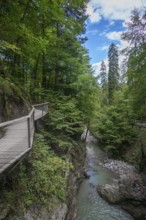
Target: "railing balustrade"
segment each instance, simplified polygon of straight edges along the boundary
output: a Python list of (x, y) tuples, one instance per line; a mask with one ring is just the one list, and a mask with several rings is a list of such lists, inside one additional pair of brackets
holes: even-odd
[(31, 111), (27, 116), (17, 119), (1, 123), (0, 124), (0, 173), (1, 173), (25, 154), (29, 151), (31, 150), (32, 146), (35, 128), (35, 120), (37, 120), (41, 118), (47, 114), (48, 110), (48, 103), (43, 103), (41, 104), (33, 105), (33, 107)]
[(46, 113), (47, 111), (48, 113), (48, 103), (44, 103), (40, 104), (33, 105), (34, 109), (35, 107), (35, 118), (37, 119), (43, 117)]

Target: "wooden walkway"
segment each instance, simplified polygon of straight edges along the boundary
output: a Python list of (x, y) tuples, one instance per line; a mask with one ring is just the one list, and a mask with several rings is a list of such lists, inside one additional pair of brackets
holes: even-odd
[(33, 105), (33, 107), (29, 115), (26, 116), (15, 120), (9, 121), (2, 123), (0, 123), (0, 131), (1, 129), (0, 138), (0, 173), (4, 172), (4, 171), (21, 158), (27, 153), (31, 150), (33, 141), (34, 133), (35, 128), (34, 125), (35, 120), (37, 120), (41, 118), (48, 113), (48, 103), (42, 103), (44, 104)]

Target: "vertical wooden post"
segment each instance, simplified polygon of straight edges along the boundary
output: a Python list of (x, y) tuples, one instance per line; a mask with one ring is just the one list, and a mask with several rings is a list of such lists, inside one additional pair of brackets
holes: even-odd
[(35, 117), (35, 108), (33, 111), (33, 117), (32, 115), (33, 119), (33, 127), (34, 129)]
[(30, 117), (27, 118), (28, 132), (28, 147), (31, 148), (31, 140), (30, 127)]

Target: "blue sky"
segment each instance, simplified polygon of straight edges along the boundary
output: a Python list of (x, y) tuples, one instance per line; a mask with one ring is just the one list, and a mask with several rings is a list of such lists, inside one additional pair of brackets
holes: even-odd
[[(91, 63), (95, 63), (101, 61), (102, 59), (104, 60), (107, 55), (108, 48), (111, 43), (114, 42), (117, 44), (119, 44), (119, 40), (118, 39), (121, 32), (125, 30), (125, 27), (122, 26), (123, 21), (121, 20), (115, 21), (111, 24), (109, 24), (109, 21), (103, 18), (99, 23), (95, 23), (89, 24), (87, 26), (87, 30), (86, 35), (88, 39), (88, 40), (85, 45), (89, 50), (89, 54), (91, 58)], [(116, 36), (113, 35), (117, 33), (117, 38), (116, 40)]]
[[(89, 55), (91, 59), (90, 61), (94, 68), (97, 76), (99, 70), (101, 61), (104, 60), (106, 64), (108, 63), (107, 59), (107, 55), (109, 46), (112, 42), (116, 43), (119, 49), (119, 51), (129, 45), (128, 44), (128, 43), (122, 40), (121, 40), (120, 36), (122, 32), (126, 30), (126, 23), (129, 19), (131, 10), (133, 10), (135, 6), (137, 8), (142, 8), (146, 7), (146, 0), (90, 0), (88, 4), (87, 5), (87, 10), (86, 12), (89, 17), (87, 20), (86, 38), (87, 36), (88, 40), (85, 44), (85, 46), (89, 51)], [(122, 61), (123, 57), (120, 57), (120, 64)]]

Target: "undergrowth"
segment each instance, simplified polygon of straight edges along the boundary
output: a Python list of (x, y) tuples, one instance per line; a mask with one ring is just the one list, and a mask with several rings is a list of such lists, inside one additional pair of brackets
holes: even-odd
[(72, 166), (70, 163), (54, 154), (46, 142), (42, 134), (37, 134), (33, 146), (33, 150), (31, 156), (17, 167), (10, 175), (10, 173), (6, 176), (1, 179), (1, 204), (0, 208), (1, 214), (9, 216), (10, 212), (14, 216), (21, 216), (27, 209), (29, 207), (33, 204), (38, 205), (45, 207), (50, 211), (53, 207), (53, 199), (58, 198), (62, 203), (65, 199), (65, 193), (66, 189), (67, 181), (65, 174)]

